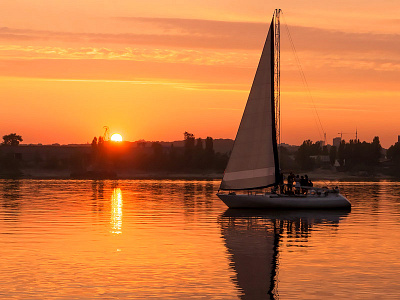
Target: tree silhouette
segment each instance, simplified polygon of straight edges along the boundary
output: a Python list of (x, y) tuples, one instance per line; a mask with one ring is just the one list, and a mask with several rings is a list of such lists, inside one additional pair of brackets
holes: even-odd
[(387, 151), (387, 158), (392, 160), (392, 161), (396, 163), (396, 165), (400, 165), (400, 143), (398, 142), (391, 146), (390, 146), (388, 150)]
[(186, 163), (190, 164), (192, 159), (193, 154), (195, 145), (195, 139), (194, 135), (188, 132), (185, 132), (184, 135), (184, 152)]
[(203, 140), (200, 138), (198, 138), (196, 142), (196, 149), (199, 153), (200, 152), (203, 150)]
[(387, 170), (385, 170), (388, 174), (393, 176), (400, 177), (400, 142), (398, 142), (388, 148), (387, 153), (387, 157), (390, 161), (390, 164)]
[(184, 135), (184, 141), (185, 153), (192, 152), (195, 146), (195, 139), (194, 135), (188, 132), (185, 132)]
[(12, 134), (5, 135), (3, 136), (3, 140), (2, 145), (11, 146), (18, 146), (20, 142), (24, 141), (23, 140), (21, 136), (16, 134), (17, 133), (10, 133)]
[(93, 146), (91, 147), (96, 147), (97, 145), (97, 137), (94, 137), (91, 144)]
[(313, 143), (311, 140), (305, 140), (301, 146), (300, 146), (295, 155), (295, 160), (296, 162), (302, 170), (313, 170), (315, 167), (315, 160), (309, 156), (314, 156), (323, 154), (322, 148), (320, 142)]
[(330, 163), (333, 167), (336, 161), (337, 153), (337, 151), (336, 146), (332, 146), (330, 149), (329, 154)]
[(343, 140), (340, 145), (337, 152), (337, 157), (341, 167), (341, 171), (365, 171), (371, 174), (375, 172), (380, 163), (381, 153), (382, 148), (380, 144), (379, 137), (374, 137), (372, 143), (364, 142), (359, 142), (359, 140), (351, 140), (347, 143)]
[(213, 143), (213, 138), (211, 137), (207, 137), (205, 141), (205, 148), (206, 152), (208, 155), (212, 155), (214, 154)]
[(150, 167), (154, 168), (155, 169), (162, 169), (164, 166), (164, 158), (163, 147), (161, 143), (159, 142), (153, 142), (151, 146), (153, 151), (150, 162)]
[(382, 147), (380, 143), (379, 137), (377, 136), (375, 136), (372, 143), (372, 153), (371, 157), (372, 161), (374, 164), (378, 164), (381, 156)]

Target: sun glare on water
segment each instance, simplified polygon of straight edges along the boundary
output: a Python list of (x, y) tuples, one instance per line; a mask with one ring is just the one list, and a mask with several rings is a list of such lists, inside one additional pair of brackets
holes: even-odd
[(123, 140), (121, 135), (117, 133), (113, 134), (111, 137), (111, 141), (118, 142), (122, 142), (122, 140)]

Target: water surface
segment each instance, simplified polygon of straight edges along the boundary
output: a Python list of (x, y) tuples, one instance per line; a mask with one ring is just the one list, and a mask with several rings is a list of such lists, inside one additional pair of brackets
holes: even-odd
[(134, 180), (103, 181), (43, 180), (0, 180), (0, 297), (6, 299), (237, 299), (339, 299), (397, 299), (400, 294), (398, 275), (400, 271), (400, 183), (387, 181), (373, 182), (339, 182), (340, 187), (353, 204), (352, 212), (263, 212), (227, 210), (224, 204), (215, 196), (220, 181)]

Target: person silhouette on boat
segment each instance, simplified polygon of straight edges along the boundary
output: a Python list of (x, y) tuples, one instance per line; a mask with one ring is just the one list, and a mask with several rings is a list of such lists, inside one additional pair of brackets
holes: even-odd
[(279, 183), (278, 183), (280, 190), (280, 194), (283, 194), (284, 192), (284, 177), (283, 173), (280, 173), (279, 178)]
[(309, 179), (307, 174), (306, 173), (305, 178), (306, 186), (311, 187), (313, 187), (313, 184), (311, 180)]
[[(309, 187), (313, 187), (313, 184), (311, 180), (309, 179), (307, 173), (304, 177), (304, 179), (301, 184), (302, 186), (307, 187), (302, 189), (302, 193), (307, 194), (309, 189)], [(302, 177), (303, 179), (303, 176)]]
[(295, 185), (295, 194), (300, 194), (301, 181), (299, 175), (296, 175), (295, 182), (296, 182)]
[(300, 184), (301, 192), (302, 194), (306, 194), (307, 192), (307, 180), (303, 177), (305, 176), (301, 176), (300, 180)]
[(287, 180), (288, 194), (292, 194), (292, 190), (293, 184), (295, 178), (295, 174), (294, 176), (293, 172), (289, 172), (291, 173), (289, 174)]

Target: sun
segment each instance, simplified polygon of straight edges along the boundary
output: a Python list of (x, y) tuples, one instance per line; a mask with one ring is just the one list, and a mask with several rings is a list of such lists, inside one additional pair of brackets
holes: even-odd
[(122, 142), (122, 140), (123, 140), (121, 135), (117, 133), (113, 134), (112, 133), (111, 140), (111, 141), (118, 142)]

